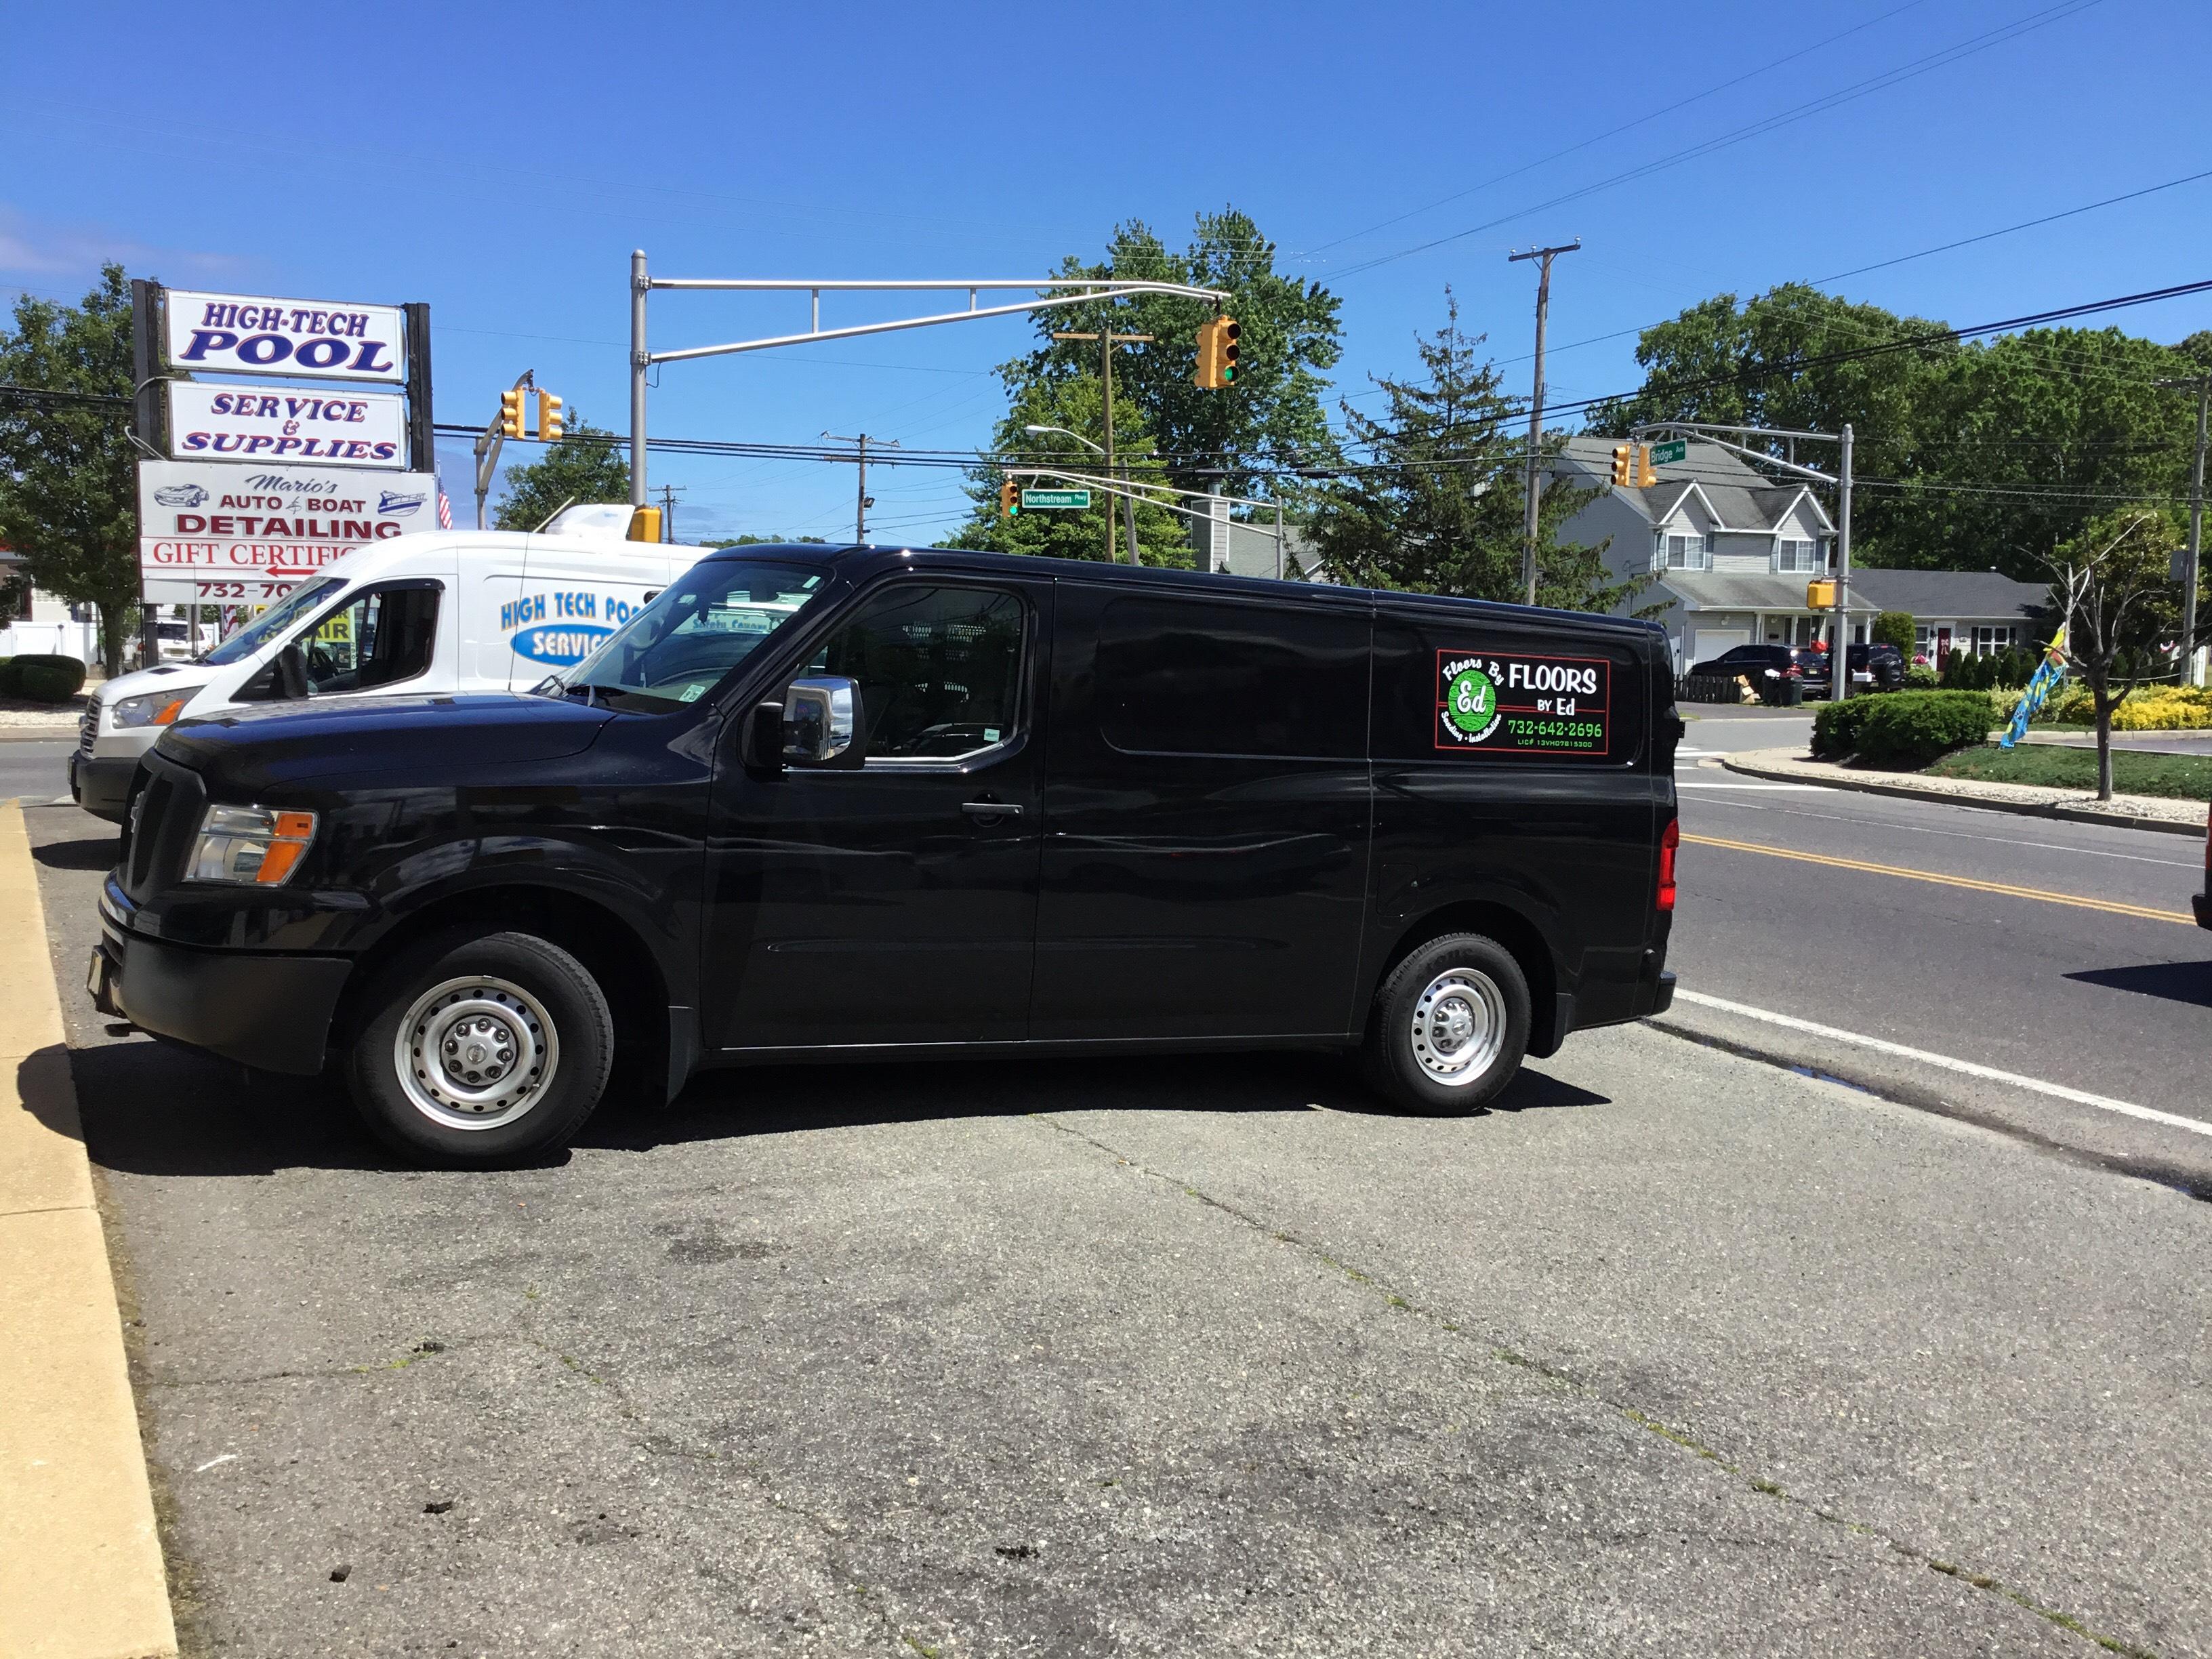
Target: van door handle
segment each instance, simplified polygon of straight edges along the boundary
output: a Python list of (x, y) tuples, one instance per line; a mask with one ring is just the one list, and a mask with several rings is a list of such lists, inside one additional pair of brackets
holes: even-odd
[(994, 818), (1002, 817), (1020, 817), (1023, 809), (1019, 804), (980, 800), (963, 803), (962, 810), (965, 814), (981, 819)]

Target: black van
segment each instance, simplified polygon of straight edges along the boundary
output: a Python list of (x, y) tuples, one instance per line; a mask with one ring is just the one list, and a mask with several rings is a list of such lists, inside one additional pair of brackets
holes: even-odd
[(584, 661), (526, 694), (294, 703), (177, 724), (161, 738), (103, 903), (89, 983), (96, 1003), (146, 1030), (274, 1073), (314, 1073), (336, 1059), (371, 1127), (410, 1158), (469, 1163), (511, 1158), (573, 1136), (620, 1067), (670, 1097), (702, 1066), (802, 1059), (1363, 1046), (1375, 1085), (1414, 1111), (1469, 1112), (1576, 1029), (1629, 1020), (1669, 1006), (1677, 737), (1665, 637), (1644, 623), (1416, 596), (943, 550), (765, 545), (705, 558)]

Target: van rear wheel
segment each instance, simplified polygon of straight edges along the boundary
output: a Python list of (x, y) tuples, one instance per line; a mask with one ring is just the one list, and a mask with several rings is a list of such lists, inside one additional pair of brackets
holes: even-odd
[(1516, 1073), (1525, 1053), (1530, 1028), (1530, 999), (1524, 975), (1512, 955), (1486, 935), (1459, 933), (1441, 937), (1414, 950), (1386, 979), (1377, 993), (1364, 1048), (1368, 1082), (1385, 1098), (1406, 1109), (1430, 1115), (1465, 1115), (1486, 1106)]
[(353, 1044), (347, 1067), (351, 1094), (368, 1127), (391, 1148), (417, 1162), (468, 1166), (510, 1161), (564, 1145), (589, 1117), (605, 1091), (613, 1054), (613, 1023), (605, 994), (583, 965), (561, 947), (535, 935), (512, 932), (485, 935), (453, 933), (424, 941), (401, 955), (379, 975), (364, 1000), (369, 1012)]

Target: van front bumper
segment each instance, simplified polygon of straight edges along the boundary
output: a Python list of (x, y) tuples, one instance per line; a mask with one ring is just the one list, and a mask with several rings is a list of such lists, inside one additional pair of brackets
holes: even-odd
[(2192, 907), (2197, 925), (2203, 928), (2212, 929), (2212, 891), (2192, 896)]
[(310, 1076), (322, 1069), (330, 1029), (352, 963), (349, 958), (213, 950), (173, 945), (131, 930), (132, 906), (111, 878), (100, 900), (101, 934), (88, 967), (88, 988), (96, 1007), (149, 1032), (264, 1071)]
[(137, 756), (109, 757), (73, 750), (67, 765), (71, 797), (82, 810), (113, 823), (123, 823), (130, 793), (140, 763)]

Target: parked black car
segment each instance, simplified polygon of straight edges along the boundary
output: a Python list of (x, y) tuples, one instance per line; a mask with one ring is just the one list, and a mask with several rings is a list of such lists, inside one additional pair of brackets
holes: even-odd
[(1740, 645), (1716, 658), (1692, 665), (1688, 672), (1693, 677), (1748, 678), (1758, 690), (1760, 680), (1797, 677), (1802, 673), (1801, 659), (1803, 654), (1779, 643)]
[[(1907, 665), (1901, 653), (1893, 645), (1853, 643), (1848, 648), (1848, 667), (1855, 690), (1887, 691), (1902, 689)], [(1826, 697), (1832, 693), (1832, 667), (1829, 653), (1824, 650), (1802, 647), (1794, 653), (1808, 696)]]
[(383, 698), (183, 721), (163, 735), (102, 903), (103, 934), (89, 968), (95, 1001), (145, 1029), (275, 1073), (309, 1073), (338, 1059), (370, 1127), (410, 1157), (460, 1164), (514, 1158), (572, 1136), (621, 1066), (670, 1097), (700, 1067), (791, 1059), (1360, 1046), (1376, 1085), (1411, 1110), (1472, 1111), (1571, 1031), (1664, 1010), (1676, 840), (1672, 757), (1679, 735), (1663, 635), (1647, 623), (1423, 597), (959, 552), (783, 545), (708, 556), (583, 662), (527, 695)]

